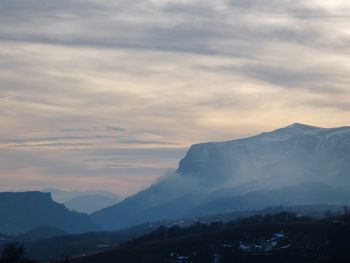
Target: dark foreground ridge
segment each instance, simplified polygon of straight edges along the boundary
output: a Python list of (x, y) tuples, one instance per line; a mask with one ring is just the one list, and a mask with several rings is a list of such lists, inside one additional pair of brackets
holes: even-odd
[(350, 262), (350, 253), (349, 249), (350, 239), (350, 214), (319, 220), (313, 220), (290, 213), (283, 212), (275, 215), (258, 215), (244, 219), (235, 220), (227, 223), (217, 222), (209, 224), (203, 224), (199, 222), (187, 228), (171, 227), (161, 227), (151, 233), (135, 239), (121, 245), (117, 248), (106, 252), (74, 259), (72, 263), (92, 263), (99, 262), (110, 263), (114, 262), (123, 263), (175, 262), (182, 263), (221, 263), (230, 262), (253, 263), (267, 262), (271, 263), (278, 262), (321, 263)]

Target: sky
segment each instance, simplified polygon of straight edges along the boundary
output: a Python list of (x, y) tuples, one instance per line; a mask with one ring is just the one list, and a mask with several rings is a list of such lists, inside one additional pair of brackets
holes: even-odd
[(159, 0), (0, 0), (0, 191), (23, 189), (31, 190), (52, 187), (68, 190), (105, 190), (124, 195), (134, 194), (174, 170), (190, 145), (199, 142), (228, 140), (252, 135), (298, 122), (324, 127), (347, 126), (350, 122), (350, 2), (346, 0)]

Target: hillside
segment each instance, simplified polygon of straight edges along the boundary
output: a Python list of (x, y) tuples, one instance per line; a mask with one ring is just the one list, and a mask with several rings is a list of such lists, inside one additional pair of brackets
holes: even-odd
[(70, 211), (61, 204), (59, 204), (53, 201), (50, 193), (34, 192), (22, 192), (16, 193), (13, 192), (9, 193), (0, 193), (0, 233), (24, 233), (39, 227), (42, 226), (49, 226), (56, 227), (67, 233), (77, 233), (95, 230), (99, 229), (90, 217), (85, 214)]
[(174, 227), (167, 228), (163, 227), (147, 235), (124, 244), (110, 251), (76, 259), (72, 263), (113, 262), (125, 263), (172, 262), (186, 263), (237, 262), (249, 263), (262, 262), (302, 262), (313, 263), (349, 262), (350, 254), (348, 247), (350, 240), (350, 219), (349, 215), (319, 220), (312, 220), (305, 218), (299, 218), (287, 213), (281, 213), (275, 215), (255, 216), (223, 224), (219, 222), (206, 225), (198, 223), (185, 229)]
[[(14, 235), (0, 236), (0, 247), (4, 244), (13, 242), (23, 244), (28, 256), (37, 260), (46, 261), (52, 259), (59, 259), (63, 255), (75, 258), (84, 255), (89, 255), (110, 250), (126, 242), (131, 239), (144, 241), (147, 239), (158, 237), (159, 229), (171, 229), (166, 238), (170, 238), (169, 233), (177, 234), (189, 234), (190, 231), (197, 233), (196, 227), (200, 221), (201, 231), (213, 230), (213, 226), (222, 226), (223, 224), (240, 223), (250, 223), (258, 221), (260, 224), (263, 218), (272, 218), (271, 215), (286, 214), (298, 215), (298, 218), (292, 217), (288, 219), (297, 221), (304, 220), (308, 218), (317, 219), (324, 218), (324, 214), (331, 215), (340, 215), (347, 211), (344, 207), (334, 206), (297, 206), (295, 207), (278, 207), (270, 208), (258, 211), (254, 210), (250, 211), (218, 214), (192, 218), (186, 218), (179, 220), (160, 221), (139, 225), (134, 227), (112, 232), (91, 232), (79, 234), (65, 234), (60, 230), (54, 227), (45, 226), (37, 228), (24, 234), (13, 236)], [(148, 237), (147, 233), (158, 233), (157, 235), (152, 234)], [(276, 220), (281, 220), (281, 216), (276, 216)], [(185, 230), (178, 231), (179, 227)], [(220, 225), (216, 222), (222, 222)], [(203, 227), (206, 225), (211, 227)], [(143, 235), (143, 237), (136, 238)]]
[(241, 210), (260, 209), (268, 206), (285, 205), (308, 205), (317, 204), (340, 205), (350, 203), (350, 195), (347, 190), (350, 186), (350, 127), (322, 128), (297, 123), (286, 127), (247, 138), (224, 142), (193, 145), (181, 161), (177, 170), (173, 175), (163, 179), (146, 189), (126, 199), (118, 204), (93, 213), (92, 217), (102, 228), (111, 230), (155, 220), (170, 219)]

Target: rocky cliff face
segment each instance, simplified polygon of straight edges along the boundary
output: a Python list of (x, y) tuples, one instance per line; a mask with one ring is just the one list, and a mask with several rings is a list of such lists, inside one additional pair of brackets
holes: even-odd
[[(101, 226), (111, 229), (142, 222), (169, 218), (198, 215), (198, 213), (225, 212), (229, 210), (255, 209), (273, 205), (332, 203), (346, 203), (350, 201), (346, 190), (350, 185), (350, 127), (344, 127), (329, 129), (310, 126), (297, 123), (286, 127), (252, 137), (225, 142), (200, 144), (192, 146), (180, 164), (174, 175), (127, 199), (119, 204), (94, 213), (93, 217)], [(299, 198), (295, 198), (299, 188), (304, 193)]]
[(206, 143), (192, 146), (185, 157), (181, 162), (177, 171), (180, 175), (200, 177), (204, 181), (216, 184), (225, 184), (229, 182), (234, 185), (251, 182), (257, 180), (273, 180), (281, 183), (285, 181), (285, 185), (313, 180), (340, 186), (350, 182), (348, 174), (350, 170), (350, 127), (343, 127), (331, 129), (327, 129), (299, 124), (294, 124), (284, 128), (245, 139), (231, 141), (220, 143)]

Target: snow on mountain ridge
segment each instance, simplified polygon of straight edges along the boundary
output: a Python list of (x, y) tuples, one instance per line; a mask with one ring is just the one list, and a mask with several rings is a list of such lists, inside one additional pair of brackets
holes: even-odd
[(285, 127), (269, 132), (262, 133), (260, 136), (262, 140), (269, 141), (281, 141), (290, 139), (295, 136), (302, 135), (314, 135), (318, 133), (319, 131), (326, 130), (326, 128), (322, 128), (298, 123), (294, 123)]
[(111, 229), (142, 222), (174, 217), (178, 218), (184, 215), (193, 215), (215, 213), (238, 210), (251, 209), (290, 204), (309, 204), (348, 203), (350, 199), (347, 190), (350, 186), (350, 127), (328, 128), (322, 128), (296, 123), (280, 129), (250, 137), (223, 142), (212, 142), (192, 145), (186, 155), (180, 162), (178, 169), (175, 173), (136, 195), (127, 199), (116, 205), (94, 213), (93, 218), (102, 225)]
[[(314, 126), (299, 123), (295, 123), (282, 128), (281, 128), (268, 132), (264, 132), (256, 136), (233, 140), (229, 141), (231, 143), (245, 143), (245, 144), (249, 143), (253, 140), (254, 144), (256, 141), (254, 140), (261, 140), (261, 142), (265, 142), (282, 141), (288, 140), (297, 136), (307, 136), (324, 137), (324, 139), (328, 139), (332, 136), (341, 135), (348, 133), (350, 137), (350, 126), (345, 126), (333, 128), (326, 128)], [(227, 143), (226, 141), (221, 143)]]
[(192, 146), (180, 163), (179, 167), (177, 171), (180, 175), (207, 178), (202, 181), (212, 184), (229, 180), (234, 180), (235, 184), (244, 183), (264, 177), (271, 173), (271, 169), (275, 171), (282, 178), (289, 178), (293, 181), (298, 176), (304, 180), (310, 177), (313, 177), (320, 172), (317, 164), (322, 158), (322, 163), (327, 160), (326, 156), (332, 160), (332, 166), (345, 165), (342, 158), (350, 149), (350, 127), (328, 128), (323, 128), (297, 123), (269, 132), (262, 133), (256, 136), (224, 142), (197, 144)]

